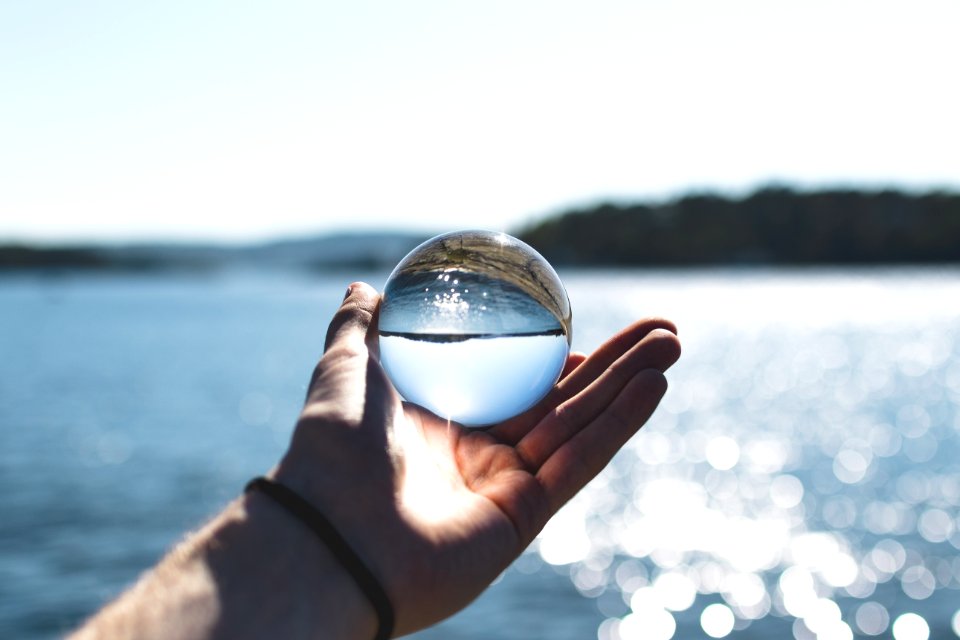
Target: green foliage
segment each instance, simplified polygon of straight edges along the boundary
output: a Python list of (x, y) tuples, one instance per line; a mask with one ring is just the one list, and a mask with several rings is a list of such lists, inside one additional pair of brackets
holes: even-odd
[(83, 248), (63, 247), (38, 248), (19, 245), (0, 246), (0, 270), (9, 269), (50, 268), (77, 268), (96, 269), (103, 268), (107, 265), (107, 261), (95, 251)]
[(741, 200), (709, 195), (692, 195), (661, 205), (638, 204), (626, 205), (603, 204), (594, 208), (566, 213), (539, 223), (519, 232), (519, 236), (556, 264), (577, 265), (637, 265), (788, 264), (942, 263), (960, 261), (960, 195), (940, 192), (916, 195), (890, 190), (872, 192), (852, 190), (830, 190), (800, 193), (787, 188), (764, 188)]

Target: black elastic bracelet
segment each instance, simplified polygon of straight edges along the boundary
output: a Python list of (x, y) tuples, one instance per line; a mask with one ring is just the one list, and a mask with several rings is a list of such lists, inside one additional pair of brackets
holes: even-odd
[(295, 492), (283, 485), (264, 477), (256, 477), (246, 485), (245, 492), (257, 490), (269, 496), (305, 524), (317, 534), (341, 564), (350, 574), (371, 603), (379, 619), (379, 625), (374, 640), (388, 640), (392, 635), (395, 621), (393, 608), (387, 595), (382, 587), (360, 558), (324, 515)]

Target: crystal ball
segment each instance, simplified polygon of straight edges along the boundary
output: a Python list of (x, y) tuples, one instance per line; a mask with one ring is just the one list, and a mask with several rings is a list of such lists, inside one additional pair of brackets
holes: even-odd
[(540, 254), (522, 241), (502, 233), (472, 230), (441, 234), (416, 247), (395, 268), (384, 285), (379, 320), (379, 347), (381, 364), (403, 399), (421, 406), (439, 416), (472, 428), (490, 425), (515, 416), (536, 404), (557, 382), (569, 353), (572, 315), (568, 296), (556, 272)]

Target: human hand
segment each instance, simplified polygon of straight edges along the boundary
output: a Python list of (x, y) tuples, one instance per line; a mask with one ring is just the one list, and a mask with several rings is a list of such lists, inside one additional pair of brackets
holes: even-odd
[(378, 363), (376, 319), (379, 296), (368, 284), (354, 283), (328, 329), (325, 352), (315, 370), (290, 448), (272, 475), (323, 511), (383, 584), (395, 608), (397, 636), (438, 622), (466, 605), (508, 566), (535, 537), (552, 515), (597, 473), (650, 416), (667, 388), (663, 372), (678, 359), (680, 351), (675, 328), (668, 320), (640, 320), (608, 340), (590, 356), (571, 354), (561, 380), (539, 404), (520, 416), (483, 430), (470, 430), (401, 400)]

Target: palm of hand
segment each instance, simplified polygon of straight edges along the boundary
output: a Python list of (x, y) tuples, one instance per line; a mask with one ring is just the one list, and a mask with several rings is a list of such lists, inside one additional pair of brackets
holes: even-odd
[[(401, 417), (394, 421), (396, 487), (398, 499), (396, 517), (404, 523), (398, 530), (397, 549), (407, 549), (405, 575), (418, 575), (423, 568), (428, 570), (416, 579), (422, 588), (431, 587), (428, 598), (419, 593), (416, 605), (423, 620), (417, 627), (462, 608), (500, 574), (534, 538), (552, 513), (549, 497), (536, 472), (511, 442), (503, 439), (505, 431), (528, 432), (539, 419), (535, 410), (512, 421), (486, 430), (469, 429), (441, 418), (415, 405), (404, 404)], [(430, 610), (424, 610), (423, 602), (430, 602)], [(458, 580), (448, 579), (454, 571)]]
[(652, 412), (666, 387), (662, 372), (680, 356), (673, 325), (656, 319), (637, 323), (605, 343), (589, 359), (573, 354), (561, 381), (541, 403), (521, 416), (484, 430), (468, 430), (414, 405), (403, 404), (376, 360), (375, 330), (370, 328), (378, 298), (368, 287), (355, 287), (329, 328), (327, 350), (316, 371), (292, 446), (276, 473), (324, 511), (382, 579), (397, 611), (397, 630), (404, 633), (428, 625), (460, 608), (477, 595), (528, 545), (553, 513), (597, 473)]

